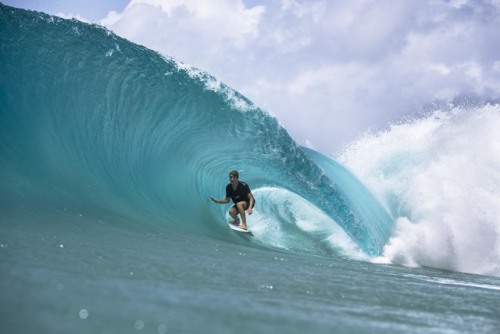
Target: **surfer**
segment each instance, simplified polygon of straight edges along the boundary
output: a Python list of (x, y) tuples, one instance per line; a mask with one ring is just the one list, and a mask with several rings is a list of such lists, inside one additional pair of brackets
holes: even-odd
[[(234, 224), (239, 226), (242, 230), (247, 230), (245, 210), (250, 216), (252, 213), (252, 209), (255, 203), (254, 198), (249, 187), (245, 182), (239, 181), (239, 175), (238, 171), (234, 170), (229, 173), (230, 183), (226, 187), (226, 197), (223, 199), (218, 199), (211, 197), (212, 201), (219, 204), (224, 204), (229, 203), (231, 199), (234, 204), (229, 210), (229, 214), (234, 220)], [(241, 225), (239, 222), (238, 213), (241, 217)]]

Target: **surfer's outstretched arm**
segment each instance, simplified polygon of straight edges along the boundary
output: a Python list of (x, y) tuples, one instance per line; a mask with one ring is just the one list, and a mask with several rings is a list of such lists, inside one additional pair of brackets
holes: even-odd
[(224, 199), (217, 199), (213, 197), (210, 197), (212, 201), (218, 204), (226, 204), (230, 202), (230, 198), (228, 197)]

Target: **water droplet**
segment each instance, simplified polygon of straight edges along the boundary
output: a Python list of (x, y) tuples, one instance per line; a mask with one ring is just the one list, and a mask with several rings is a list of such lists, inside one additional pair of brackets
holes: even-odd
[(263, 289), (267, 289), (271, 290), (274, 289), (273, 285), (266, 285), (264, 284), (259, 286), (261, 287), (259, 288)]
[(141, 320), (136, 320), (134, 324), (134, 327), (138, 330), (142, 330), (144, 327), (144, 322)]
[(167, 326), (164, 324), (162, 324), (158, 326), (157, 330), (159, 334), (163, 334), (167, 333)]
[(84, 309), (81, 309), (79, 313), (79, 317), (82, 319), (87, 319), (89, 317), (89, 313), (88, 310)]

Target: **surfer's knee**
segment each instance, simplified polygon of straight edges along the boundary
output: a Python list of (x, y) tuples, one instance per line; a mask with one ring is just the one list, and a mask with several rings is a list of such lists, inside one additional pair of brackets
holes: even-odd
[(235, 217), (236, 217), (238, 213), (239, 213), (237, 208), (233, 206), (233, 207), (230, 208), (229, 212), (230, 216), (234, 218)]
[(236, 205), (239, 211), (240, 208), (241, 209), (244, 211), (245, 210), (247, 205), (246, 202), (242, 201), (243, 202), (238, 202)]

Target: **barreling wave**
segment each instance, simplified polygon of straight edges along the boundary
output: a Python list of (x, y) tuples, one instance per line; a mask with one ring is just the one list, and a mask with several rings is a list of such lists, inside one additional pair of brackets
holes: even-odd
[[(211, 195), (222, 197), (229, 170), (237, 169), (256, 193), (258, 204), (256, 214), (267, 212), (255, 225), (270, 219), (270, 224), (302, 226), (296, 214), (281, 216), (277, 214), (287, 202), (302, 203), (324, 217), (324, 223), (340, 227), (353, 243), (368, 255), (378, 255), (389, 238), (393, 223), (390, 216), (360, 182), (332, 160), (298, 146), (276, 120), (237, 93), (207, 74), (121, 38), (101, 27), (0, 5), (0, 62), (2, 74), (0, 78), (0, 204), (3, 214), (26, 219), (31, 209), (48, 216), (55, 210), (69, 209), (103, 217), (110, 221), (130, 221), (142, 224), (161, 224), (176, 229), (222, 238), (227, 233), (223, 222), (227, 207), (214, 205), (208, 200)], [(291, 239), (277, 246), (300, 250), (302, 240), (318, 238), (332, 240), (334, 229), (327, 227), (328, 234), (315, 235), (307, 228), (298, 229), (299, 241)]]

